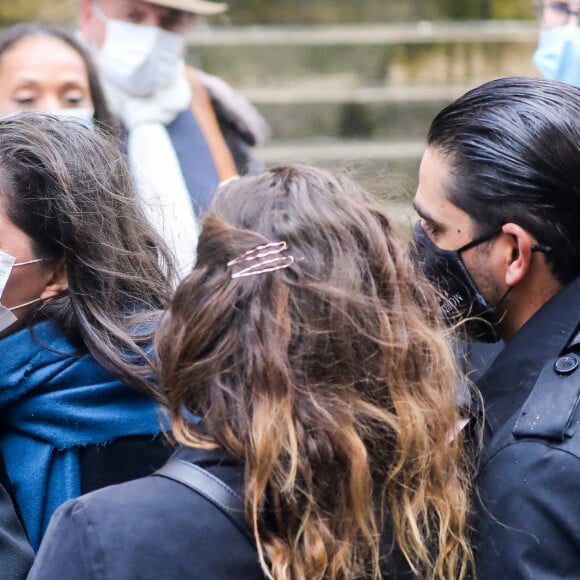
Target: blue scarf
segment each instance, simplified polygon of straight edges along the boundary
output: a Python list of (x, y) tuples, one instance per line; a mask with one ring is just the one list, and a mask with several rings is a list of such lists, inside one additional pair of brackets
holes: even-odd
[(64, 502), (80, 495), (80, 472), (78, 450), (79, 446), (104, 444), (122, 436), (157, 434), (161, 431), (159, 416), (160, 408), (156, 403), (121, 383), (112, 373), (101, 366), (88, 351), (75, 348), (49, 320), (33, 325), (34, 340), (29, 329), (24, 328), (0, 340), (0, 406), (2, 433), (0, 444), (32, 545), (36, 549), (55, 509)]

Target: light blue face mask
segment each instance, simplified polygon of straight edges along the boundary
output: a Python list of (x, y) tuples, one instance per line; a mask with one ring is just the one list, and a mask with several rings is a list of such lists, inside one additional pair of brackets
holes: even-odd
[(73, 119), (90, 130), (95, 130), (94, 115), (94, 108), (90, 107), (79, 107), (75, 108), (70, 108), (54, 110), (50, 111), (51, 114), (65, 118)]
[(539, 45), (533, 56), (533, 62), (537, 69), (547, 78), (554, 80), (562, 81), (580, 88), (580, 26), (563, 26), (540, 31)]
[[(46, 113), (63, 119), (72, 120), (85, 127), (86, 128), (94, 131), (96, 128), (94, 118), (94, 108), (90, 107), (78, 107), (74, 108), (57, 109), (47, 110), (33, 110), (30, 112), (35, 112)], [(18, 115), (20, 112), (12, 112), (0, 114), (0, 118), (9, 118)]]

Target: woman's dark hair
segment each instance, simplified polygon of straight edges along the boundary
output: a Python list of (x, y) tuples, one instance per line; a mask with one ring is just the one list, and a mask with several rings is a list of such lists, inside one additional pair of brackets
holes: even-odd
[(564, 83), (543, 79), (515, 77), (494, 80), (469, 92), (442, 110), (433, 121), (428, 134), (428, 145), (447, 159), (453, 169), (448, 199), (472, 218), (478, 234), (499, 229), (505, 222), (514, 222), (533, 234), (540, 244), (548, 245), (553, 249), (546, 257), (556, 278), (564, 285), (580, 274), (580, 180), (578, 172), (580, 165), (580, 89)]
[[(160, 323), (157, 345), (163, 389), (173, 416), (173, 434), (180, 443), (194, 447), (222, 447), (245, 464), (245, 514), (252, 528), (265, 574), (278, 580), (377, 577), (392, 564), (387, 551), (378, 550), (385, 514), (389, 514), (395, 543), (420, 578), (464, 578), (472, 560), (465, 530), (467, 504), (460, 438), (449, 444), (458, 417), (454, 399), (456, 376), (453, 356), (441, 328), (434, 290), (419, 273), (376, 202), (348, 178), (312, 168), (289, 166), (232, 182), (219, 191), (202, 226), (196, 266), (178, 287), (169, 312)], [(199, 424), (190, 423), (191, 412), (203, 418)]]
[(114, 140), (90, 130), (75, 121), (40, 113), (18, 113), (0, 117), (0, 206), (11, 221), (32, 239), (35, 256), (49, 258), (46, 268), (56, 260), (62, 260), (68, 277), (68, 291), (41, 304), (32, 314), (32, 318), (45, 317), (51, 318), (74, 344), (85, 345), (99, 362), (129, 385), (146, 388), (152, 371), (141, 348), (150, 344), (157, 311), (166, 307), (171, 293), (170, 277), (173, 271), (171, 260), (164, 244), (148, 224), (140, 207), (129, 171)]
[[(0, 32), (0, 64), (4, 54), (23, 39), (34, 36), (47, 36), (59, 39), (68, 45), (79, 54), (85, 65), (87, 72), (91, 97), (94, 108), (94, 119), (96, 127), (111, 135), (118, 135), (118, 124), (108, 106), (98, 75), (96, 66), (88, 52), (72, 34), (63, 29), (50, 25), (38, 23), (21, 23), (10, 27)], [(36, 59), (42, 59), (44, 55), (38, 54)], [(50, 59), (50, 54), (45, 56)]]

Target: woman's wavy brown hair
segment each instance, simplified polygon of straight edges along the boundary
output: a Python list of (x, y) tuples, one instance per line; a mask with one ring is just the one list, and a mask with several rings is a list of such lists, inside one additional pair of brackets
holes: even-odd
[[(349, 178), (302, 166), (287, 166), (233, 182), (220, 190), (200, 235), (196, 268), (180, 285), (159, 331), (157, 350), (176, 440), (189, 447), (222, 447), (245, 464), (245, 512), (254, 533), (263, 569), (270, 579), (346, 579), (386, 575), (397, 553), (402, 553), (419, 578), (464, 578), (471, 568), (472, 556), (466, 537), (467, 496), (461, 436), (451, 441), (458, 416), (454, 401), (456, 374), (453, 358), (438, 318), (439, 311), (431, 286), (421, 277), (379, 206)], [(231, 278), (237, 267), (226, 264), (257, 246), (285, 240), (294, 263), (288, 268), (246, 277)], [(187, 420), (191, 412), (203, 418), (198, 425)]]

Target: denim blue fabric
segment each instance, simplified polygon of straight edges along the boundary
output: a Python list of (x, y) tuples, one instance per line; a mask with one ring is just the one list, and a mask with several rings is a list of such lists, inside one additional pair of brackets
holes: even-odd
[(37, 547), (55, 509), (64, 502), (80, 495), (80, 478), (78, 448), (90, 444), (103, 444), (122, 436), (156, 434), (160, 432), (159, 406), (147, 397), (124, 385), (109, 371), (102, 367), (87, 350), (78, 349), (69, 342), (50, 321), (43, 321), (31, 327), (19, 330), (0, 340), (0, 410), (3, 429), (0, 445), (32, 545)]

